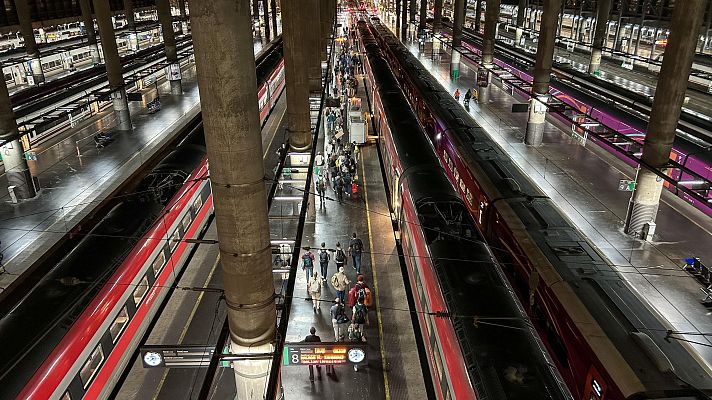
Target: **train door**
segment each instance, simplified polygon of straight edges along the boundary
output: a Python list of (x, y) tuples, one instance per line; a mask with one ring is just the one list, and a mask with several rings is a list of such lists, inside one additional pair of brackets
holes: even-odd
[(582, 400), (604, 400), (605, 397), (606, 385), (601, 376), (597, 371), (595, 367), (592, 365), (587, 376), (586, 383)]

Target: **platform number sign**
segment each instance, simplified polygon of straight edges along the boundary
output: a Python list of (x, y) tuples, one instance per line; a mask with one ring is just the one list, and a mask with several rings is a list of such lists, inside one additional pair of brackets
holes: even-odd
[(635, 185), (635, 181), (631, 180), (621, 180), (619, 181), (618, 190), (621, 191), (626, 191), (630, 192), (634, 191)]
[(286, 343), (284, 348), (283, 357), (283, 366), (296, 365), (341, 365), (345, 364), (354, 365), (358, 365), (366, 362), (366, 347), (358, 343), (308, 343), (301, 342), (297, 343)]

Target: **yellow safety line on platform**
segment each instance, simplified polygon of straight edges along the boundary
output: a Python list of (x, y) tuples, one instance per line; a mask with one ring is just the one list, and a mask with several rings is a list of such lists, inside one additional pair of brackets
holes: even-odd
[(386, 400), (390, 400), (390, 393), (388, 380), (386, 358), (383, 338), (382, 319), (380, 307), (378, 283), (376, 268), (376, 264), (374, 260), (375, 256), (373, 244), (370, 214), (367, 191), (366, 177), (363, 159), (362, 155), (364, 151), (360, 151), (359, 156), (362, 170), (363, 188), (366, 210), (367, 223), (369, 236), (369, 242), (371, 254), (371, 262), (374, 282), (375, 300), (378, 325), (380, 349), (382, 363), (382, 367), (384, 379), (385, 396)]
[[(177, 343), (181, 344), (186, 335), (188, 330), (200, 304), (204, 295), (205, 291), (201, 291), (199, 294), (194, 306), (190, 313), (185, 326), (183, 330), (180, 335)], [(152, 397), (152, 400), (156, 400), (159, 395), (167, 377), (169, 370), (170, 369), (166, 369)], [(220, 256), (218, 253), (216, 260), (209, 273), (202, 287), (206, 288), (211, 280), (216, 269), (219, 263)]]

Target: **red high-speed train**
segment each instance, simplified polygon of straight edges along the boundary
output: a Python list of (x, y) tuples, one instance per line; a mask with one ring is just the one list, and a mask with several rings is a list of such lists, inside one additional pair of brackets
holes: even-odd
[[(0, 399), (59, 399), (66, 400), (108, 398), (124, 371), (194, 246), (185, 240), (198, 237), (212, 215), (212, 200), (202, 123), (168, 155), (141, 181), (135, 194), (125, 196), (68, 255), (61, 259), (11, 311), (0, 319)], [(257, 73), (264, 102), (260, 103), (261, 123), (267, 118), (284, 86), (283, 61), (278, 47), (258, 60)]]
[(362, 47), (366, 54), (364, 65), (368, 79), (365, 85), (372, 99), (375, 130), (379, 136), (387, 183), (392, 194), (391, 207), (397, 218), (410, 288), (415, 304), (427, 360), (426, 375), (431, 377), (436, 399), (572, 399), (570, 394), (501, 269), (469, 214), (467, 208), (450, 182), (388, 64), (365, 22), (360, 20), (358, 27)]
[(552, 201), (531, 182), (506, 154), (389, 30), (376, 19), (372, 19), (372, 29), (407, 97), (449, 177), (469, 211), (478, 230), (482, 232), (507, 274), (575, 398), (584, 400), (625, 399), (708, 399), (712, 391), (712, 374), (708, 365), (684, 342), (666, 337), (669, 326), (637, 293), (563, 214)]

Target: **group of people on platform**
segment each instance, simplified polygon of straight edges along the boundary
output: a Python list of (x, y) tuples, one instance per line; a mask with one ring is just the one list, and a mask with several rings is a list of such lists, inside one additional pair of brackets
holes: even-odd
[[(322, 299), (330, 286), (335, 292), (335, 297), (329, 310), (334, 336), (334, 342), (347, 341), (366, 342), (364, 328), (369, 322), (369, 309), (373, 306), (374, 296), (361, 271), (364, 246), (363, 241), (353, 232), (347, 250), (343, 249), (340, 242), (336, 243), (335, 248), (327, 248), (326, 243), (322, 243), (315, 256), (310, 247), (306, 247), (302, 258), (302, 269), (305, 273), (307, 280), (307, 300), (311, 299), (314, 313), (318, 315), (321, 311), (321, 304), (326, 300)], [(346, 272), (350, 258), (352, 262), (351, 266), (356, 274), (356, 281), (353, 285)], [(334, 261), (336, 272), (327, 280), (329, 273), (329, 265)], [(310, 380), (314, 380), (313, 369), (310, 367)], [(316, 270), (315, 265), (318, 260), (320, 271)], [(336, 373), (327, 368), (327, 374)], [(356, 371), (358, 366), (353, 366)]]

